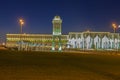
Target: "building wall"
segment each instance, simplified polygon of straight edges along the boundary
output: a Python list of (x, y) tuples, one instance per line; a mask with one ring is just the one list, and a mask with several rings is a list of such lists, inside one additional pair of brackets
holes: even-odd
[(80, 32), (82, 33), (78, 32), (71, 32), (69, 33), (68, 48), (73, 48), (88, 49), (120, 49), (120, 34), (118, 33), (103, 32)]
[[(94, 49), (120, 49), (120, 34), (118, 33), (102, 32), (70, 32), (69, 35), (64, 35), (60, 36), (62, 37), (62, 48), (73, 48), (84, 49), (82, 50), (87, 49), (85, 50)], [(40, 50), (40, 48), (47, 48), (51, 49), (52, 45), (52, 35), (48, 34), (21, 34), (23, 35), (19, 34), (6, 34), (6, 47), (11, 48), (18, 48), (19, 50), (20, 44), (22, 44), (22, 48), (27, 50), (34, 47), (35, 49)], [(58, 39), (55, 40), (56, 44), (56, 48), (58, 44)]]
[[(39, 51), (39, 48), (43, 47), (42, 48), (44, 47), (45, 49), (45, 47), (51, 49), (52, 43), (52, 35), (48, 34), (6, 34), (6, 47), (11, 48), (18, 48), (18, 50), (20, 46), (22, 43), (22, 48), (26, 50), (28, 50), (29, 47), (29, 49), (34, 47), (35, 48), (37, 49), (37, 47)], [(68, 35), (63, 35), (61, 36), (62, 42), (63, 49), (65, 47), (68, 40)], [(55, 40), (57, 46), (58, 42), (57, 44), (58, 40), (56, 38)]]

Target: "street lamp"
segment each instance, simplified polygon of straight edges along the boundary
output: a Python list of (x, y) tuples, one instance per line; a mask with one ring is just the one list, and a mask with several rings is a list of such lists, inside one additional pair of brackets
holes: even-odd
[(20, 27), (20, 49), (21, 51), (22, 43), (22, 37), (21, 39), (22, 35), (22, 28), (24, 24), (24, 20), (23, 19), (19, 19)]
[(117, 27), (115, 23), (114, 22), (112, 25), (112, 26), (115, 34)]
[(22, 28), (24, 24), (24, 20), (22, 19), (19, 20), (20, 24), (20, 32), (22, 35)]
[[(114, 22), (112, 25), (114, 32), (115, 33), (116, 33), (117, 26)], [(114, 39), (113, 37), (114, 43), (114, 49), (115, 47), (115, 35), (114, 33), (113, 35)]]

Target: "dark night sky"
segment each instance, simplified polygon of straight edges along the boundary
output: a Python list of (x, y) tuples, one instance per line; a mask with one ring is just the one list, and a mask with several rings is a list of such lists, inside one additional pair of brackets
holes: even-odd
[(73, 32), (84, 31), (88, 29), (89, 29), (92, 31), (108, 31), (112, 32), (113, 31), (111, 25), (112, 22), (117, 22), (115, 23), (120, 24), (120, 0), (0, 0), (0, 32), (1, 36), (5, 36), (6, 33), (19, 33), (20, 31), (20, 26), (18, 22), (18, 20), (20, 17), (24, 18), (25, 22), (25, 24), (23, 28), (23, 32), (26, 33), (49, 33), (47, 34), (52, 33), (52, 19), (53, 19), (55, 15), (60, 15), (63, 21), (62, 29), (63, 33), (63, 34), (67, 34), (69, 32)]

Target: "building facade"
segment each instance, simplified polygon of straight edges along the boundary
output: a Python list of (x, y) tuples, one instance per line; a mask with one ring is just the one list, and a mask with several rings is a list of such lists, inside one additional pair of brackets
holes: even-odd
[(66, 47), (71, 48), (75, 48), (84, 49), (82, 50), (87, 49), (85, 50), (94, 49), (106, 49), (107, 50), (120, 49), (120, 34), (118, 33), (103, 32), (92, 32), (86, 31), (88, 32), (70, 32), (69, 35), (69, 40), (67, 44), (69, 45)]
[[(27, 50), (25, 51), (29, 50), (33, 50), (38, 51), (42, 49), (46, 49), (51, 50), (52, 49), (52, 45), (53, 37), (51, 34), (6, 34), (6, 47), (11, 48), (17, 48), (19, 51), (21, 46), (22, 50)], [(66, 44), (68, 40), (68, 35), (62, 35), (61, 38), (62, 48), (65, 48)], [(59, 41), (58, 42), (58, 38), (56, 38), (55, 40), (56, 44), (55, 47), (57, 50), (58, 46), (57, 45)]]
[[(93, 49), (100, 50), (98, 49), (107, 50), (116, 50), (120, 49), (120, 34), (118, 33), (102, 32), (70, 32), (69, 35), (61, 35), (61, 43), (62, 49), (66, 48), (70, 48), (82, 50), (89, 50)], [(21, 34), (23, 35), (19, 34), (6, 34), (6, 47), (11, 48), (18, 48), (19, 51), (20, 45), (22, 46), (22, 50), (33, 50), (38, 51), (42, 49), (45, 49), (52, 50), (53, 40), (53, 35), (49, 34)], [(53, 41), (57, 44), (54, 44), (54, 48), (57, 50), (59, 50), (59, 38), (57, 38)]]

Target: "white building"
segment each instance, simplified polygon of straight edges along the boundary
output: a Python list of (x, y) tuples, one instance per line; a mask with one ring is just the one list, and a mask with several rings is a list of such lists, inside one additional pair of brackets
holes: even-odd
[(68, 41), (69, 45), (68, 44), (69, 48), (73, 48), (88, 49), (86, 50), (91, 49), (108, 49), (106, 50), (111, 49), (120, 49), (120, 34), (118, 33), (103, 32), (92, 32), (86, 31), (88, 32), (70, 32), (69, 35), (69, 43)]

